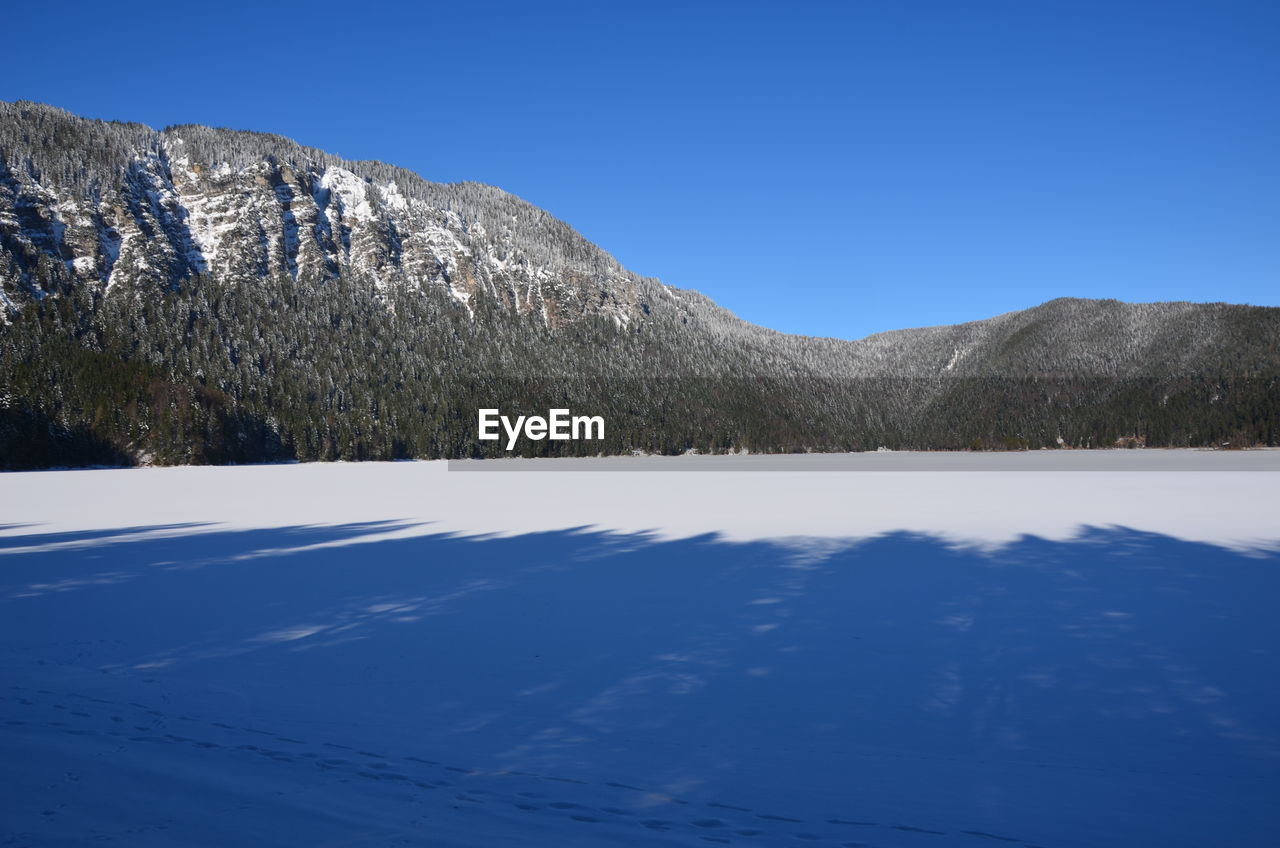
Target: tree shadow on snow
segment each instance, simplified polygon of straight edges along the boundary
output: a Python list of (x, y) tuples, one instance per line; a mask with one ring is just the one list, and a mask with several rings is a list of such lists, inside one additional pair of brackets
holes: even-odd
[[(0, 632), (5, 680), (17, 691), (64, 692), (203, 722), (219, 734), (271, 731), (302, 745), (395, 750), (421, 763), (455, 762), (456, 773), (557, 775), (565, 782), (682, 797), (725, 810), (789, 809), (756, 817), (852, 825), (851, 804), (899, 840), (874, 844), (915, 844), (913, 833), (984, 836), (1027, 820), (1075, 822), (1083, 816), (1130, 845), (1158, 839), (1270, 839), (1277, 827), (1261, 800), (1280, 790), (1279, 624), (1273, 610), (1280, 585), (1280, 555), (1232, 550), (1123, 529), (1088, 529), (1068, 542), (1026, 537), (994, 552), (960, 548), (938, 539), (903, 533), (838, 544), (730, 543), (711, 536), (673, 541), (579, 529), (502, 538), (434, 535), (368, 540), (402, 524), (379, 523), (228, 531), (197, 525), (6, 537), (0, 544)], [(23, 711), (0, 700), (0, 718)], [(901, 825), (913, 809), (934, 811)]]

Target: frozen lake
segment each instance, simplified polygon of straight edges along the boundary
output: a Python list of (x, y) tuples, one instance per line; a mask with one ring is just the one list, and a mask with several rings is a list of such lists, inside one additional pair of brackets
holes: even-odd
[(260, 844), (490, 846), (498, 845), (1143, 846), (1280, 843), (1280, 667), (1278, 493), (1280, 452), (1115, 451), (988, 455), (917, 454), (314, 465), (71, 471), (0, 475), (0, 830), (12, 845), (126, 844), (132, 846)]

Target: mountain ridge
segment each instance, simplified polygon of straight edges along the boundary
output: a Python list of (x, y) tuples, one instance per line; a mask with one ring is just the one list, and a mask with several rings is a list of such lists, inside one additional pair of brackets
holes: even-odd
[[(0, 361), (8, 446), (0, 464), (38, 463), (81, 435), (119, 455), (162, 462), (487, 455), (470, 420), (477, 405), (532, 410), (569, 402), (610, 414), (615, 439), (590, 451), (787, 450), (1141, 443), (1274, 442), (1280, 308), (1179, 302), (1139, 304), (1066, 298), (964, 324), (884, 331), (856, 340), (790, 335), (748, 323), (702, 295), (632, 273), (566, 223), (510, 193), (477, 183), (440, 184), (381, 162), (350, 162), (279, 136), (187, 124), (164, 128), (87, 120), (50, 106), (0, 102)], [(544, 442), (522, 446), (527, 453), (571, 449)], [(48, 444), (34, 453), (21, 447), (32, 439)]]

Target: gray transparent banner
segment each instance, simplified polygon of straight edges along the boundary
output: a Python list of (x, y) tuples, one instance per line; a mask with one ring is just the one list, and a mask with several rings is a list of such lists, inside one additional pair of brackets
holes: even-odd
[(925, 472), (1255, 472), (1280, 472), (1280, 448), (1241, 450), (1172, 449), (1045, 450), (1000, 452), (927, 452), (895, 451), (848, 453), (575, 457), (471, 459), (448, 461), (448, 472)]

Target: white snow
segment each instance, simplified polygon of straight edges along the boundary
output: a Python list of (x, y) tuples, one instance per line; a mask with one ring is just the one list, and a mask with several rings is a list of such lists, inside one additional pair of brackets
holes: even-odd
[(339, 208), (343, 216), (351, 217), (361, 221), (372, 220), (374, 216), (372, 208), (367, 197), (367, 185), (364, 180), (348, 170), (338, 167), (330, 167), (325, 169), (320, 182), (321, 187), (330, 191), (339, 200)]
[(397, 183), (393, 182), (378, 187), (382, 197), (383, 201), (388, 207), (397, 211), (404, 212), (408, 210), (408, 202), (401, 192)]
[[(901, 453), (835, 458), (786, 457), (632, 458), (566, 463), (380, 463), (42, 472), (0, 475), (0, 777), (6, 833), (15, 844), (72, 844), (108, 839), (133, 846), (260, 844), (423, 844), (435, 846), (842, 845), (909, 846), (1277, 844), (1280, 824), (1271, 809), (1280, 784), (1280, 627), (1272, 610), (1280, 583), (1279, 473), (1280, 453), (1115, 452), (1010, 455), (984, 464)], [(1071, 471), (1112, 462), (1123, 471)]]
[[(115, 273), (122, 255), (131, 255), (131, 248), (135, 230), (131, 228), (116, 231), (119, 236), (118, 240), (106, 238), (100, 240), (106, 258), (108, 271), (103, 291), (109, 291), (114, 283)], [(139, 261), (139, 265), (145, 264)]]
[(1280, 540), (1271, 520), (1280, 486), (1280, 452), (1141, 451), (1053, 451), (1001, 454), (887, 452), (880, 454), (724, 457), (661, 457), (389, 463), (331, 463), (238, 467), (182, 467), (0, 474), (0, 512), (10, 524), (40, 523), (46, 533), (198, 521), (230, 528), (389, 520), (415, 525), (397, 533), (515, 534), (579, 526), (621, 532), (649, 532), (664, 540), (713, 533), (734, 541), (786, 538), (864, 538), (901, 530), (989, 548), (1029, 535), (1068, 540), (1082, 528), (1119, 526), (1179, 539), (1241, 548)]
[(187, 257), (205, 271), (218, 257), (223, 236), (236, 229), (238, 221), (235, 211), (213, 207), (209, 197), (201, 191), (199, 182), (182, 186), (178, 200), (187, 211), (186, 221), (193, 244)]

